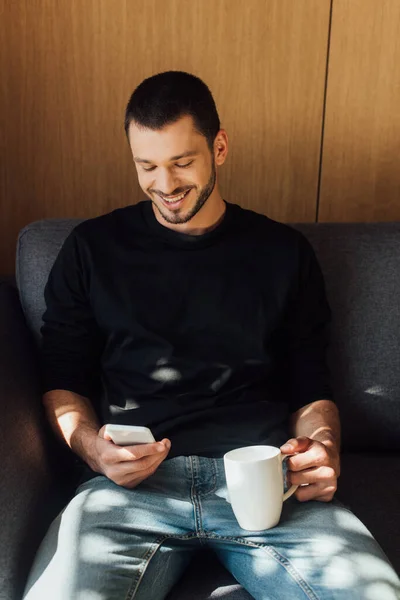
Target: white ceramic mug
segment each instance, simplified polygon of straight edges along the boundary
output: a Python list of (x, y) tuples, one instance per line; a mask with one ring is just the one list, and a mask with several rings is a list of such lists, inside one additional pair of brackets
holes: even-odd
[(283, 502), (295, 492), (298, 486), (294, 485), (284, 494), (283, 469), (283, 461), (291, 455), (282, 455), (279, 447), (259, 445), (240, 448), (230, 451), (224, 455), (224, 463), (229, 499), (234, 513), (241, 528), (251, 531), (258, 531), (272, 528), (278, 524), (281, 516)]

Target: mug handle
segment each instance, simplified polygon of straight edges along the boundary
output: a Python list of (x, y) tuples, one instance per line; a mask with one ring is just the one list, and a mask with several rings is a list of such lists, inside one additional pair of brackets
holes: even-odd
[[(285, 501), (292, 496), (299, 486), (297, 485), (292, 485), (283, 495), (283, 501)], [(294, 454), (287, 455), (286, 453), (284, 456), (281, 452), (280, 456), (281, 460), (281, 464), (285, 460), (296, 454)]]

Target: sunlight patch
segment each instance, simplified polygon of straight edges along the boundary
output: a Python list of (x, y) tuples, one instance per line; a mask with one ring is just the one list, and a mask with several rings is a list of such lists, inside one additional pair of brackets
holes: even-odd
[(323, 570), (322, 584), (330, 588), (347, 588), (351, 586), (356, 582), (356, 578), (353, 572), (352, 573), (353, 566), (347, 557), (335, 556)]
[(124, 494), (115, 490), (111, 494), (109, 490), (95, 490), (87, 496), (83, 509), (84, 511), (102, 513), (111, 512), (116, 507), (123, 507), (128, 506), (129, 502)]
[(229, 494), (228, 490), (226, 486), (223, 486), (215, 490), (214, 495), (220, 498), (225, 499), (228, 503), (232, 503), (230, 501)]
[(311, 544), (314, 555), (325, 557), (339, 554), (342, 549), (347, 545), (340, 537), (336, 536), (327, 536), (321, 536), (317, 539), (313, 540)]
[(167, 382), (179, 381), (182, 377), (179, 371), (171, 367), (160, 367), (151, 373), (151, 376), (154, 380), (162, 382)]
[(365, 390), (365, 393), (377, 396), (381, 396), (382, 397), (386, 395), (387, 395), (387, 393), (382, 385), (375, 385)]
[(365, 600), (398, 600), (399, 597), (394, 588), (390, 585), (386, 583), (382, 582), (378, 582), (367, 585), (365, 589), (364, 594)]
[(168, 363), (168, 359), (166, 358), (161, 358), (157, 360), (156, 363), (157, 366), (162, 366), (167, 364)]
[(127, 409), (131, 409), (140, 408), (140, 403), (136, 400), (132, 398), (126, 398), (124, 402), (124, 410)]
[(234, 585), (231, 585), (220, 587), (213, 591), (209, 597), (211, 599), (220, 599), (229, 598), (234, 591), (239, 591), (241, 585), (237, 584), (232, 584)]
[(347, 531), (355, 532), (359, 534), (363, 535), (369, 538), (371, 537), (368, 531), (358, 518), (353, 514), (345, 510), (340, 509), (335, 511), (335, 519), (339, 527)]
[(77, 595), (78, 600), (103, 600), (104, 598), (104, 593), (99, 591), (84, 589), (86, 590), (79, 590), (77, 591), (78, 597)]
[(87, 533), (82, 535), (79, 545), (79, 560), (88, 562), (86, 563), (106, 564), (110, 564), (110, 557), (107, 552), (103, 553), (98, 552), (98, 548), (105, 548), (110, 543), (110, 539), (108, 536), (97, 533)]
[(381, 558), (365, 552), (358, 552), (352, 556), (352, 562), (357, 565), (357, 573), (361, 575), (368, 580), (387, 579), (392, 571), (391, 568), (387, 562)]
[[(251, 570), (255, 577), (262, 579), (273, 574), (279, 567), (279, 563), (269, 554), (267, 550), (260, 548), (254, 548), (254, 551), (257, 551), (257, 558), (254, 556), (251, 565)], [(261, 550), (262, 554), (259, 554)]]

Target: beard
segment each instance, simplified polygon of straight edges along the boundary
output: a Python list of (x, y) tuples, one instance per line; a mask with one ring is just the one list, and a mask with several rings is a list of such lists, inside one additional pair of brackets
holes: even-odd
[(213, 157), (212, 156), (211, 169), (211, 175), (206, 185), (201, 190), (193, 207), (188, 212), (183, 214), (170, 212), (161, 207), (151, 198), (153, 204), (166, 222), (173, 224), (183, 224), (188, 222), (198, 213), (212, 193), (216, 182), (216, 170)]

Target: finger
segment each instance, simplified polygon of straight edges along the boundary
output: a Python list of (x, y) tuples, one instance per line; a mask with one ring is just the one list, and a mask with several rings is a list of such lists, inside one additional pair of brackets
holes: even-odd
[(137, 461), (129, 462), (119, 463), (108, 470), (109, 471), (104, 474), (117, 484), (130, 489), (134, 488), (154, 473), (158, 467), (156, 464), (153, 468), (149, 467), (145, 469), (137, 470)]
[(167, 452), (170, 450), (163, 442), (152, 442), (154, 443), (136, 445), (121, 447), (117, 447), (119, 451), (120, 460), (123, 461), (138, 460), (146, 456), (152, 456)]
[(288, 479), (292, 485), (297, 485), (310, 484), (317, 483), (328, 484), (332, 483), (336, 481), (336, 477), (334, 469), (330, 467), (320, 467), (316, 468), (306, 469), (298, 472), (290, 471), (288, 473)]
[(136, 460), (121, 462), (111, 466), (107, 475), (118, 484), (129, 489), (133, 489), (144, 480), (149, 477), (158, 469), (160, 465), (166, 458), (169, 452), (172, 443), (167, 439), (162, 440), (165, 447), (165, 452), (147, 456), (141, 458)]
[(159, 452), (153, 455), (149, 455), (137, 460), (135, 460), (133, 464), (138, 465), (138, 467), (144, 471), (153, 469), (158, 467), (166, 458), (169, 452), (171, 445), (169, 440), (163, 440), (164, 448), (165, 446), (165, 451), (162, 453)]
[(334, 494), (329, 494), (327, 495), (319, 496), (315, 498), (316, 501), (325, 502), (329, 502), (333, 500)]
[(135, 460), (133, 464), (137, 465), (142, 472), (154, 470), (165, 460), (168, 454), (171, 447), (171, 442), (167, 439), (163, 439), (162, 444), (164, 445), (165, 451), (162, 453), (159, 452), (153, 455), (146, 456), (140, 459)]
[(135, 474), (141, 476), (152, 470), (156, 468), (165, 460), (166, 454), (157, 453), (159, 454), (146, 456), (140, 459), (132, 461), (125, 461), (116, 465), (116, 466), (121, 474)]
[(129, 462), (137, 460), (146, 456), (150, 456), (160, 454), (165, 455), (168, 451), (163, 443), (156, 443), (128, 446), (125, 447), (116, 445), (112, 442), (110, 442), (105, 440), (102, 442), (107, 444), (107, 448), (103, 453), (103, 459), (106, 464), (113, 464), (123, 462)]
[(156, 470), (160, 464), (160, 463), (164, 461), (169, 451), (165, 450), (165, 452), (146, 456), (139, 459), (127, 461), (115, 462), (104, 461), (106, 465), (106, 475), (112, 479), (119, 482), (122, 480), (127, 481), (135, 481), (136, 479), (148, 477), (151, 472)]
[(303, 436), (298, 437), (289, 439), (285, 444), (280, 447), (281, 452), (284, 454), (289, 454), (297, 452), (303, 452), (307, 450), (313, 442), (310, 438)]
[(104, 424), (99, 431), (98, 434), (99, 436), (108, 441), (111, 441), (112, 439), (110, 435), (106, 431), (106, 427)]
[(303, 502), (309, 501), (315, 499), (316, 495), (320, 495), (320, 487), (316, 484), (312, 484), (300, 487), (296, 490), (295, 495), (298, 501)]
[(169, 451), (171, 447), (171, 441), (167, 438), (165, 438), (161, 440), (161, 444), (162, 442), (168, 451)]
[(296, 490), (295, 495), (298, 501), (303, 502), (314, 500), (329, 502), (332, 499), (336, 490), (336, 486), (328, 486), (317, 484), (311, 484), (309, 485), (305, 485), (300, 487)]
[(329, 456), (324, 445), (313, 441), (308, 450), (291, 457), (287, 460), (288, 469), (292, 471), (298, 471), (324, 466), (329, 466)]

